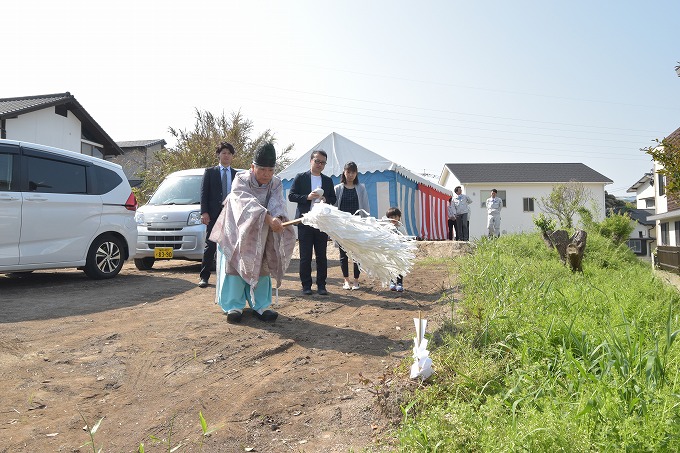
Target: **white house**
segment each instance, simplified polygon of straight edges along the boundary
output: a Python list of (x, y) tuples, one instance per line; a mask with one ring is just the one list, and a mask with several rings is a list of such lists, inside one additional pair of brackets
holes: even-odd
[(628, 193), (635, 193), (636, 199), (636, 209), (625, 211), (631, 216), (631, 220), (634, 224), (634, 228), (627, 242), (628, 245), (635, 254), (643, 256), (649, 256), (656, 245), (655, 226), (655, 221), (649, 219), (655, 214), (655, 203), (654, 176), (653, 172), (643, 174), (645, 175), (627, 190)]
[(645, 175), (627, 190), (628, 193), (635, 193), (636, 201), (636, 209), (655, 209), (654, 174), (650, 172), (643, 174)]
[(587, 208), (591, 209), (596, 220), (604, 219), (605, 212), (605, 186), (613, 181), (582, 163), (474, 163), (472, 164), (445, 164), (439, 180), (439, 184), (451, 190), (460, 185), (463, 191), (475, 201), (470, 207), (470, 237), (480, 237), (487, 234), (486, 223), (487, 216), (485, 202), (493, 188), (498, 190), (498, 196), (504, 201), (501, 213), (501, 234), (535, 231), (533, 217), (541, 212), (537, 201), (550, 194), (556, 184), (579, 181), (590, 194), (592, 202)]
[[(680, 200), (674, 197), (668, 197), (665, 190), (666, 182), (666, 177), (658, 172), (664, 167), (659, 163), (654, 161), (653, 176), (653, 180), (655, 203), (655, 215), (648, 218), (656, 222), (656, 237), (658, 246), (669, 246), (680, 247)], [(666, 138), (667, 142), (680, 144), (680, 127)]]
[(123, 154), (122, 150), (69, 92), (54, 94), (9, 98), (0, 98), (0, 138), (36, 143), (64, 149), (101, 158)]

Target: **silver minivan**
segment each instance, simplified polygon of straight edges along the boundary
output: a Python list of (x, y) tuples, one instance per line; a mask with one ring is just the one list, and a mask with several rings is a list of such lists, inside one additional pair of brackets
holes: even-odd
[(134, 219), (137, 203), (121, 166), (101, 159), (57, 148), (31, 143), (0, 139), (0, 273), (23, 274), (42, 269), (80, 268), (91, 278), (99, 279), (112, 278), (120, 272), (125, 260), (134, 255), (134, 247), (137, 241), (137, 231)]
[(206, 226), (201, 223), (200, 202), (201, 185), (205, 168), (176, 171), (168, 175), (159, 186), (147, 204), (138, 209), (135, 218), (137, 223), (138, 237), (134, 262), (139, 270), (150, 270), (157, 259), (171, 259), (202, 260), (206, 233)]

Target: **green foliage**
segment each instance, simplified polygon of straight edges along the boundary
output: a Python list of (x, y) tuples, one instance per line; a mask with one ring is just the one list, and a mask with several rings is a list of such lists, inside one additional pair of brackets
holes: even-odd
[[(169, 128), (169, 132), (177, 141), (175, 148), (163, 149), (154, 155), (157, 163), (141, 173), (144, 183), (134, 191), (140, 205), (146, 203), (165, 176), (175, 171), (193, 168), (206, 168), (217, 164), (215, 149), (220, 142), (225, 141), (231, 143), (236, 151), (232, 164), (234, 168), (249, 169), (255, 152), (260, 146), (267, 142), (277, 142), (274, 134), (269, 130), (260, 133), (254, 137), (254, 126), (252, 122), (242, 116), (240, 112), (233, 113), (228, 117), (223, 113), (218, 117), (209, 112), (196, 109), (196, 118), (193, 130), (185, 130)], [(289, 155), (294, 146), (290, 145), (284, 148), (277, 149), (277, 162), (275, 171), (279, 172), (291, 162)]]
[(613, 210), (609, 210), (604, 220), (600, 222), (595, 222), (590, 211), (582, 207), (578, 211), (583, 226), (586, 231), (598, 234), (611, 240), (616, 246), (626, 242), (635, 227), (631, 220), (630, 214), (624, 211), (616, 212)]
[(79, 412), (81, 418), (85, 424), (85, 429), (87, 432), (90, 440), (81, 446), (82, 447), (87, 446), (91, 446), (93, 453), (102, 453), (102, 446), (98, 450), (95, 445), (95, 435), (99, 428), (104, 418), (104, 417), (101, 418), (92, 426), (88, 423), (83, 414)]
[(556, 224), (555, 220), (547, 216), (543, 213), (541, 213), (537, 216), (532, 216), (533, 221), (536, 227), (543, 233), (548, 233), (554, 231)]
[(585, 230), (590, 232), (595, 231), (596, 227), (596, 223), (594, 220), (593, 215), (591, 211), (584, 207), (580, 207), (577, 211), (580, 218), (581, 224)]
[(629, 214), (625, 212), (616, 212), (610, 211), (608, 216), (603, 221), (598, 224), (598, 230), (599, 234), (612, 240), (616, 244), (621, 244), (625, 242), (635, 228), (631, 222), (631, 218)]
[(666, 177), (666, 183), (665, 187), (668, 195), (680, 195), (680, 141), (671, 141), (666, 138), (660, 141), (657, 139), (655, 145), (640, 149), (650, 155), (652, 159), (664, 167), (657, 172)]
[(627, 202), (619, 199), (615, 196), (605, 191), (605, 209), (626, 209), (635, 208), (634, 203)]
[(584, 187), (582, 183), (575, 181), (556, 185), (548, 196), (540, 198), (537, 202), (543, 211), (555, 217), (558, 221), (561, 227), (569, 229), (573, 228), (573, 217), (579, 208), (585, 205), (592, 197), (589, 191)]
[(199, 418), (202, 434), (199, 446), (199, 451), (201, 451), (205, 440), (209, 436), (219, 428), (215, 427), (210, 428), (202, 413), (199, 410)]
[(409, 403), (399, 435), (400, 451), (680, 451), (680, 351), (675, 341), (679, 332), (680, 294), (661, 280), (626, 247), (597, 234), (589, 235), (583, 262), (584, 273), (572, 273), (558, 262), (535, 233), (479, 241), (475, 253), (456, 262), (464, 298), (456, 305), (456, 325), (430, 353), (436, 373)]

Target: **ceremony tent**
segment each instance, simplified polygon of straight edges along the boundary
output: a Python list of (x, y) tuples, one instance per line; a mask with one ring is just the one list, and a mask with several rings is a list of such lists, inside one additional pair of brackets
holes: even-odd
[[(324, 150), (328, 155), (328, 162), (323, 173), (333, 178), (334, 184), (338, 184), (346, 162), (353, 161), (358, 165), (360, 183), (366, 185), (372, 217), (382, 218), (389, 207), (397, 207), (403, 212), (402, 221), (409, 235), (415, 236), (425, 240), (447, 240), (447, 212), (448, 200), (453, 195), (451, 191), (418, 175), (338, 134), (333, 132), (277, 175), (282, 179), (286, 200), (295, 175), (310, 170), (310, 157), (313, 150)], [(296, 205), (288, 202), (289, 218), (294, 218)]]

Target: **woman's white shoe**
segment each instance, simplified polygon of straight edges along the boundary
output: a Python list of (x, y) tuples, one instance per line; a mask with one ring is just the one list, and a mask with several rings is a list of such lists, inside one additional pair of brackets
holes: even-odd
[(343, 289), (348, 290), (352, 289), (351, 288), (350, 284), (348, 283), (350, 282), (345, 282), (343, 285)]

